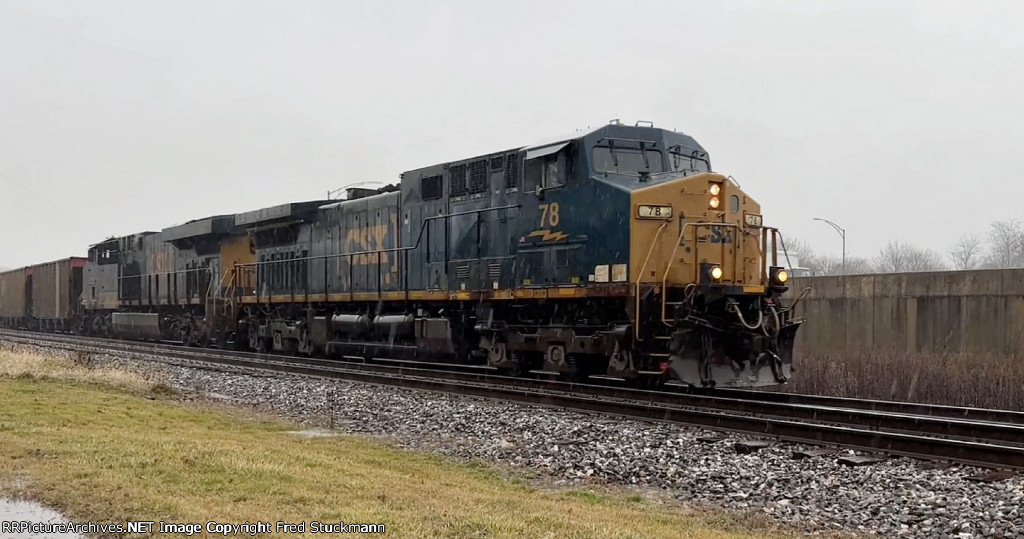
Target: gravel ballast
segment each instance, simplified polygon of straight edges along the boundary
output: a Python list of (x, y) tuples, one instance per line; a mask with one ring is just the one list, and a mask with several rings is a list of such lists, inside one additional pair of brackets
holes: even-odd
[[(751, 437), (716, 433), (701, 429), (483, 399), (342, 381), (323, 380), (287, 375), (229, 373), (113, 356), (93, 356), (94, 362), (159, 376), (179, 390), (270, 411), (314, 427), (332, 426), (346, 432), (386, 437), (403, 447), (437, 452), (463, 459), (485, 460), (548, 476), (559, 484), (605, 483), (662, 489), (684, 502), (764, 514), (783, 524), (812, 533), (846, 532), (892, 537), (1024, 537), (1024, 479), (1019, 475), (992, 483), (970, 481), (966, 478), (988, 470), (964, 466), (927, 470), (915, 459), (895, 458), (868, 466), (854, 467), (838, 464), (836, 457), (845, 453), (794, 460), (793, 450), (812, 448), (780, 442), (750, 454), (737, 454), (732, 444)], [(715, 436), (725, 438), (709, 443), (700, 439)]]

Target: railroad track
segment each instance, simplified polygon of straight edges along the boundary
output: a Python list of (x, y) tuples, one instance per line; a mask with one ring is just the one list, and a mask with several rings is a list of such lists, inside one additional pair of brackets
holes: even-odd
[(445, 392), (705, 427), (791, 442), (848, 448), (929, 460), (940, 460), (987, 467), (1024, 469), (1024, 413), (1018, 412), (741, 390), (689, 391), (680, 387), (659, 391), (500, 376), (491, 368), (460, 365), (444, 365), (383, 359), (369, 363), (358, 357), (343, 361), (185, 347), (164, 344), (0, 330), (0, 340), (85, 352), (130, 354), (172, 363), (209, 368), (266, 371), (363, 382)]

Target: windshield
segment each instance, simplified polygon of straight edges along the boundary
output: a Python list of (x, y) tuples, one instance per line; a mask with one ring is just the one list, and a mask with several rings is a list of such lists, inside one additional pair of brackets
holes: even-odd
[(692, 155), (685, 155), (675, 152), (670, 152), (669, 165), (672, 171), (685, 171), (708, 172), (709, 170), (707, 161), (703, 158), (699, 158)]
[(658, 173), (664, 171), (661, 151), (647, 149), (642, 151), (638, 148), (626, 148), (599, 146), (593, 148), (592, 155), (593, 169), (598, 172), (633, 174), (640, 172)]

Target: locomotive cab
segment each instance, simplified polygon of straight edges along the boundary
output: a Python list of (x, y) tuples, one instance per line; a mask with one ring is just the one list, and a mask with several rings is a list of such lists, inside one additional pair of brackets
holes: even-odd
[(635, 355), (612, 356), (608, 375), (631, 377), (645, 374), (670, 377), (694, 385), (758, 386), (784, 383), (791, 374), (793, 338), (801, 321), (780, 301), (790, 275), (773, 259), (782, 239), (777, 229), (764, 226), (760, 205), (732, 179), (712, 171), (708, 156), (692, 137), (651, 127), (629, 127), (614, 124), (585, 139), (589, 180), (626, 191), (619, 210), (628, 217), (628, 255), (595, 267), (596, 280), (625, 281), (632, 286), (630, 342), (622, 344)]
[(669, 370), (674, 378), (702, 385), (771, 385), (785, 382), (791, 374), (793, 338), (801, 320), (793, 318), (791, 310), (781, 304), (781, 294), (786, 291), (789, 275), (773, 258), (781, 238), (777, 230), (764, 226), (760, 206), (731, 179), (716, 173), (704, 172), (636, 190), (631, 194), (631, 219), (630, 280), (637, 285), (637, 318), (635, 336), (639, 341), (669, 337), (668, 361), (658, 366)]
[[(783, 384), (791, 374), (793, 336), (801, 321), (780, 301), (789, 275), (765, 254), (774, 253), (781, 238), (776, 229), (764, 226), (760, 205), (729, 177), (713, 172), (708, 154), (694, 139), (682, 133), (647, 126), (615, 124), (527, 147), (518, 154), (523, 163), (522, 189), (510, 201), (516, 201), (513, 289), (503, 295), (511, 299), (547, 297), (545, 302), (483, 304), (479, 309), (481, 344), (492, 366), (567, 376), (589, 376), (658, 383), (671, 379), (698, 386), (754, 386)], [(495, 280), (492, 288), (502, 295), (503, 282)]]

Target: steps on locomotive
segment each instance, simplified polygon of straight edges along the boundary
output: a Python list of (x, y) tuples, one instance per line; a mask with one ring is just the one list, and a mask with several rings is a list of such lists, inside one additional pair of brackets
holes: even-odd
[(460, 363), (440, 362), (414, 360), (391, 358), (380, 358), (374, 357), (373, 360), (379, 363), (401, 365), (408, 365), (412, 367), (427, 367), (437, 369), (448, 368), (468, 371), (497, 372), (501, 370), (496, 367), (485, 365), (459, 364)]
[(637, 374), (642, 377), (659, 377), (664, 376), (667, 368), (667, 363), (671, 357), (670, 346), (672, 337), (669, 335), (653, 335), (646, 343), (643, 350), (640, 351), (641, 364), (649, 367), (646, 369), (638, 370)]
[(601, 381), (606, 382), (625, 383), (626, 379), (619, 377), (615, 377), (607, 375), (589, 375), (588, 379)]
[(533, 370), (527, 371), (531, 374), (534, 374), (552, 377), (557, 377), (561, 375), (561, 373), (556, 371), (548, 371), (542, 370), (536, 369), (538, 370)]

